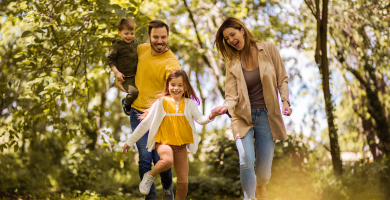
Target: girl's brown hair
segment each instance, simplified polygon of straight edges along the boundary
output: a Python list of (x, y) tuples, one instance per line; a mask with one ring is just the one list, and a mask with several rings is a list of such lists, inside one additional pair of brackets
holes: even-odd
[[(169, 90), (169, 85), (170, 81), (174, 78), (182, 77), (183, 81), (184, 91), (183, 95), (185, 98), (189, 98), (197, 102), (199, 106), (200, 102), (200, 101), (195, 92), (193, 88), (190, 83), (189, 79), (185, 71), (183, 70), (175, 70), (170, 73), (167, 79), (164, 90), (159, 94), (158, 94), (154, 100), (150, 105), (151, 105), (160, 98), (165, 96), (169, 96), (170, 95)], [(146, 117), (149, 111), (149, 109), (146, 109), (143, 114), (141, 114), (140, 118), (143, 119)]]
[(222, 54), (222, 56), (226, 59), (227, 59), (231, 60), (233, 56), (237, 56), (238, 54), (238, 50), (228, 44), (224, 38), (223, 33), (223, 31), (227, 28), (234, 28), (238, 30), (239, 30), (243, 29), (245, 33), (244, 34), (245, 44), (241, 54), (245, 57), (250, 56), (251, 56), (250, 46), (252, 45), (256, 45), (257, 40), (253, 35), (245, 26), (243, 22), (238, 19), (233, 17), (228, 17), (219, 28), (216, 37), (214, 44), (217, 48), (217, 51)]

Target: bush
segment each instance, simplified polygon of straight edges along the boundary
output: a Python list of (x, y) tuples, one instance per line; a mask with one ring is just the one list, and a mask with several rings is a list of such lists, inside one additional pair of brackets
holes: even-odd
[(315, 174), (319, 181), (319, 187), (321, 188), (323, 196), (323, 200), (361, 200), (382, 200), (389, 199), (390, 172), (389, 168), (390, 164), (389, 159), (385, 158), (381, 162), (368, 163), (365, 159), (358, 162), (351, 166), (344, 166), (344, 173), (340, 176), (335, 175), (333, 171), (329, 171)]
[(31, 195), (38, 198), (41, 198), (58, 194), (62, 194), (66, 196), (78, 196), (84, 194), (85, 192), (89, 193), (99, 194), (103, 196), (118, 195), (139, 196), (138, 187), (139, 181), (138, 166), (134, 165), (134, 160), (135, 152), (131, 152), (125, 155), (123, 153), (109, 152), (102, 149), (98, 149), (91, 152), (87, 150), (79, 150), (72, 154), (67, 155), (62, 158), (60, 164), (53, 164), (52, 157), (49, 153), (41, 152), (37, 152), (22, 154), (5, 154), (0, 157), (0, 188), (1, 196), (6, 196)]

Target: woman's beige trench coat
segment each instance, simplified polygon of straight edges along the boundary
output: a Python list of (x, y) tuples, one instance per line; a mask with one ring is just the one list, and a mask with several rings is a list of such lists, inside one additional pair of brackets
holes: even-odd
[[(286, 140), (287, 138), (285, 126), (282, 118), (277, 91), (279, 91), (282, 101), (289, 101), (288, 79), (285, 68), (279, 53), (275, 45), (269, 42), (257, 42), (258, 54), (258, 59), (261, 82), (262, 82), (264, 98), (267, 110), (268, 119), (273, 138), (273, 140)], [(233, 135), (235, 139), (244, 137), (252, 126), (253, 127), (252, 123), (250, 102), (246, 82), (242, 70), (240, 59), (237, 55), (229, 61), (226, 68), (225, 93), (225, 99), (224, 106), (228, 107), (228, 112), (232, 118), (232, 127)]]

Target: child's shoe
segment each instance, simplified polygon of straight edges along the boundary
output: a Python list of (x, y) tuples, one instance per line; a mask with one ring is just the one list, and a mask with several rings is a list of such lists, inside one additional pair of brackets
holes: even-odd
[(131, 105), (129, 105), (125, 104), (125, 99), (126, 98), (122, 99), (122, 104), (123, 110), (126, 115), (130, 116), (131, 112), (130, 114)]
[(154, 182), (155, 177), (154, 177), (150, 175), (149, 174), (150, 171), (145, 173), (141, 182), (139, 186), (139, 189), (141, 193), (145, 195), (149, 194), (150, 189), (152, 185)]

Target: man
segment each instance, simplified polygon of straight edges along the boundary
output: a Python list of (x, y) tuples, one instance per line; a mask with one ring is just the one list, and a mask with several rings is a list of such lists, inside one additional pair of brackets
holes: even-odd
[[(167, 45), (169, 33), (169, 28), (167, 24), (159, 20), (149, 22), (148, 37), (151, 44), (142, 44), (137, 47), (138, 63), (135, 79), (135, 83), (139, 91), (138, 97), (131, 106), (125, 105), (125, 110), (130, 109), (130, 120), (132, 131), (139, 125), (140, 121), (139, 114), (150, 106), (150, 104), (156, 97), (156, 95), (164, 89), (167, 77), (173, 70), (180, 70), (180, 65), (178, 60)], [(155, 165), (160, 159), (155, 148), (152, 152), (148, 152), (146, 148), (147, 142), (148, 132), (136, 143), (139, 153), (139, 173), (141, 180), (146, 172), (150, 171), (152, 161)], [(160, 174), (161, 181), (163, 186), (163, 200), (173, 200), (172, 181), (172, 173), (170, 169)], [(157, 199), (154, 184), (153, 184), (149, 193), (145, 199), (148, 200), (153, 200)]]

